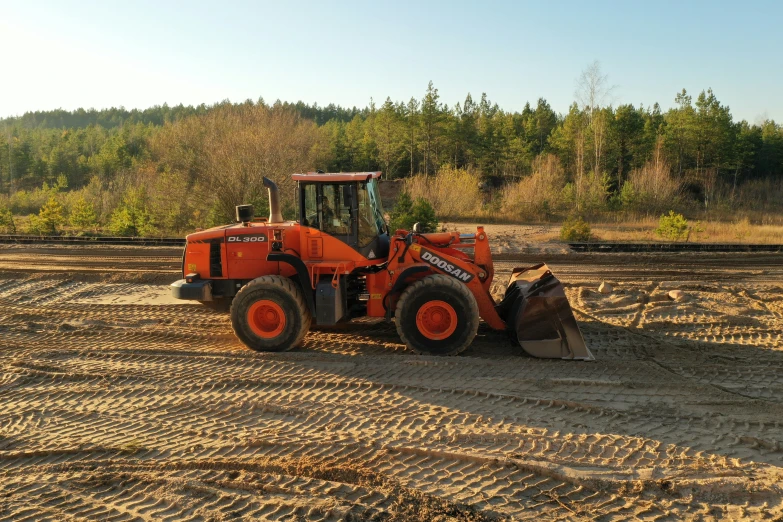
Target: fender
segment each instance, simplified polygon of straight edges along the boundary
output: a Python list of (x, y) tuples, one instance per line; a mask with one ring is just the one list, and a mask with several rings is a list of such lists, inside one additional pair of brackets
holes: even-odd
[(400, 273), (392, 287), (383, 299), (383, 307), (386, 312), (386, 321), (390, 323), (392, 311), (391, 306), (387, 306), (387, 300), (390, 300), (394, 294), (403, 290), (409, 276), (417, 273), (428, 272), (432, 272), (428, 266), (424, 265), (414, 265), (405, 269)]
[(485, 280), (489, 280), (484, 269), (468, 260), (464, 260), (451, 256), (445, 252), (436, 250), (431, 250), (418, 244), (412, 244), (409, 253), (414, 263), (425, 263), (437, 273), (444, 274), (456, 279), (467, 286), (473, 294), (478, 304), (480, 316), (490, 327), (496, 330), (506, 330), (506, 324), (495, 309), (495, 303), (490, 293), (485, 287), (480, 277), (484, 276)]
[(309, 309), (313, 318), (316, 315), (315, 304), (311, 286), (309, 273), (305, 264), (300, 258), (291, 254), (273, 252), (268, 254), (267, 261), (274, 262), (280, 262), (290, 264), (297, 272), (297, 276)]
[(388, 295), (394, 294), (395, 292), (402, 291), (403, 287), (406, 283), (406, 278), (416, 273), (423, 272), (431, 272), (430, 268), (424, 265), (416, 265), (404, 269), (402, 273), (398, 276), (392, 288), (388, 293)]

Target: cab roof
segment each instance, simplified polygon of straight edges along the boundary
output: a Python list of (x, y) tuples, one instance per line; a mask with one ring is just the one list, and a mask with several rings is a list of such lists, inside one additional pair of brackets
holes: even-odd
[(365, 181), (371, 178), (379, 178), (381, 175), (381, 171), (376, 172), (361, 172), (339, 173), (324, 173), (310, 172), (302, 174), (293, 174), (292, 179), (296, 181), (317, 182), (334, 182), (357, 181)]

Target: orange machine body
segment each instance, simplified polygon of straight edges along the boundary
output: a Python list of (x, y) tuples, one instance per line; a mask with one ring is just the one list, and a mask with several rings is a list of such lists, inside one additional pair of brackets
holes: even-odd
[[(372, 317), (389, 317), (393, 312), (397, 298), (407, 285), (430, 274), (441, 273), (454, 277), (468, 286), (476, 298), (482, 319), (495, 329), (505, 329), (505, 324), (495, 310), (495, 303), (489, 292), (494, 274), (488, 238), (482, 227), (468, 240), (457, 232), (409, 235), (407, 231), (398, 230), (391, 239), (389, 256), (385, 259), (368, 259), (340, 240), (315, 228), (304, 226), (294, 221), (271, 224), (263, 219), (248, 223), (217, 227), (188, 235), (183, 264), (183, 276), (196, 275), (200, 279), (213, 281), (218, 294), (230, 295), (248, 281), (264, 275), (276, 274), (294, 279), (299, 275), (296, 268), (289, 263), (269, 260), (269, 254), (274, 252), (290, 254), (301, 260), (306, 268), (308, 288), (312, 291), (323, 277), (332, 277), (335, 281), (340, 277), (353, 275), (361, 279), (365, 289), (366, 315)], [(406, 244), (406, 238), (411, 238), (410, 244)]]
[[(200, 301), (215, 309), (231, 309), (232, 324), (239, 338), (253, 349), (283, 350), (300, 342), (310, 325), (332, 325), (361, 316), (394, 318), (402, 340), (418, 353), (453, 354), (466, 348), (479, 328), (472, 296), (480, 318), (494, 330), (507, 330), (525, 352), (536, 357), (593, 360), (582, 336), (562, 284), (545, 264), (514, 269), (503, 299), (497, 304), (489, 292), (495, 275), (487, 233), (480, 225), (472, 235), (455, 232), (423, 233), (418, 229), (389, 231), (384, 217), (378, 181), (381, 172), (323, 173), (293, 174), (297, 187), (298, 221), (283, 220), (277, 185), (267, 177), (262, 180), (269, 191), (269, 219), (255, 219), (252, 205), (239, 205), (236, 209), (237, 223), (189, 234), (183, 258), (183, 279), (171, 284), (173, 297)], [(444, 277), (455, 280), (465, 287), (450, 284)]]

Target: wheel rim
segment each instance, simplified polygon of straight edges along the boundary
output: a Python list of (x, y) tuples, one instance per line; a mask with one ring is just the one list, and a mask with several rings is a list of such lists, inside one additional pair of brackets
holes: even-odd
[(281, 307), (275, 302), (268, 300), (259, 300), (251, 305), (248, 311), (247, 317), (249, 326), (254, 333), (260, 337), (267, 339), (276, 337), (284, 330), (286, 323), (285, 315)]
[(417, 329), (427, 338), (433, 340), (442, 340), (448, 338), (455, 330), (457, 326), (457, 316), (456, 312), (452, 306), (444, 301), (434, 300), (423, 304), (418, 310), (416, 318)]

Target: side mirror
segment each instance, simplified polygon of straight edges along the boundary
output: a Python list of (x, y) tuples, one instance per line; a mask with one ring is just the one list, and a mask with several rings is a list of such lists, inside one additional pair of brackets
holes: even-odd
[(418, 222), (414, 224), (412, 228), (414, 233), (421, 233), (421, 226), (419, 222)]

